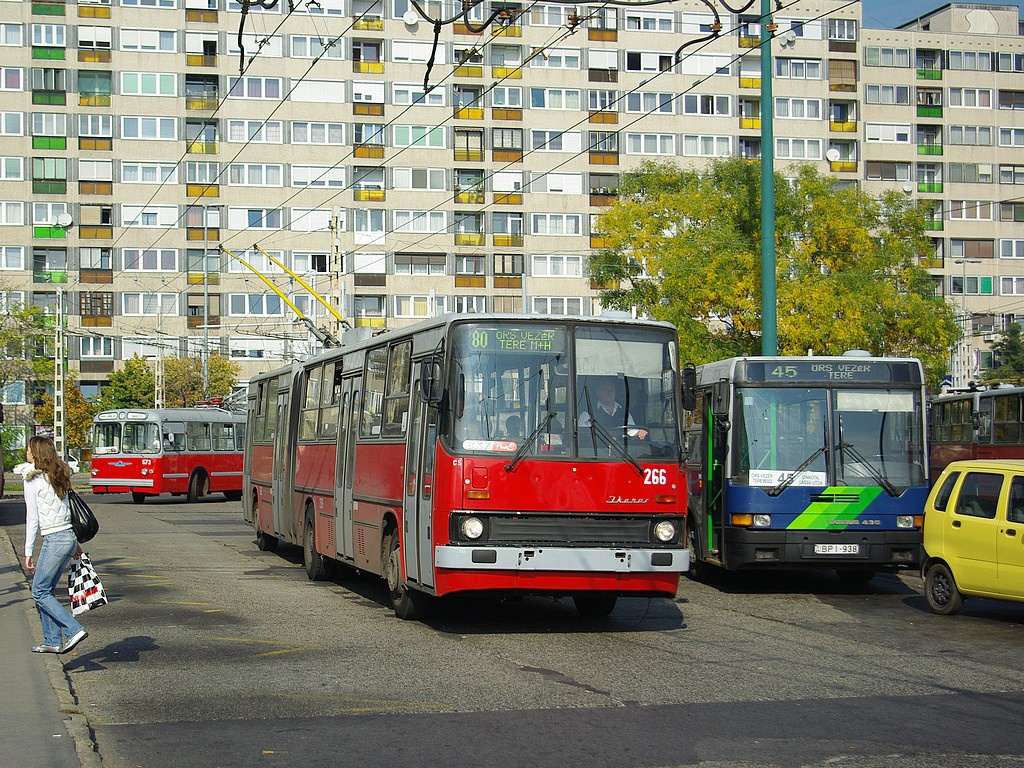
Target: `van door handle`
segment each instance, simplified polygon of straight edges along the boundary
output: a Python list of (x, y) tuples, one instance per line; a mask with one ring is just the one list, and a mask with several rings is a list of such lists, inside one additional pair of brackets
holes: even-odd
[(1016, 536), (1016, 530), (1009, 527), (1006, 531), (1007, 536), (1012, 537)]
[(957, 520), (953, 520), (952, 523), (952, 527), (956, 528), (960, 528), (961, 526), (961, 521)]

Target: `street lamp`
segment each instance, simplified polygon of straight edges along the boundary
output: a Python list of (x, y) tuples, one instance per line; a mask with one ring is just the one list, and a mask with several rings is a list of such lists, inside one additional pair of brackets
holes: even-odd
[(966, 301), (966, 264), (982, 264), (982, 259), (972, 258), (953, 259), (955, 264), (961, 265), (961, 292), (960, 315), (963, 325), (963, 331), (960, 345), (958, 345), (960, 362), (960, 366), (954, 366), (956, 375), (955, 385), (962, 387), (966, 387), (970, 378), (969, 361), (971, 353), (970, 329), (969, 324), (971, 315), (967, 312)]

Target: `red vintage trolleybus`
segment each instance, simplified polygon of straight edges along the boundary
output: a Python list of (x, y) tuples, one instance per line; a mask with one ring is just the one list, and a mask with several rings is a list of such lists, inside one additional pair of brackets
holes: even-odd
[(147, 497), (161, 494), (186, 495), (189, 501), (195, 501), (213, 492), (221, 492), (227, 500), (241, 500), (244, 438), (246, 413), (216, 407), (157, 409), (120, 409), (101, 412), (94, 417), (91, 476), (90, 481), (94, 494), (130, 492), (135, 503), (143, 503)]
[(410, 619), (428, 608), (433, 597), (468, 591), (571, 595), (580, 614), (601, 616), (613, 610), (618, 595), (673, 596), (688, 561), (684, 530), (686, 504), (679, 422), (682, 377), (693, 383), (692, 367), (680, 374), (676, 331), (670, 324), (624, 319), (497, 315), (450, 315), (327, 351), (307, 361), (257, 376), (250, 381), (244, 488), (246, 518), (255, 528), (260, 549), (274, 549), (279, 541), (302, 545), (308, 578), (320, 579), (337, 563), (384, 577), (397, 616)]
[(934, 397), (929, 402), (930, 471), (932, 479), (936, 479), (944, 468), (952, 461), (971, 459), (1024, 459), (1024, 387), (999, 386), (991, 389), (952, 392)]

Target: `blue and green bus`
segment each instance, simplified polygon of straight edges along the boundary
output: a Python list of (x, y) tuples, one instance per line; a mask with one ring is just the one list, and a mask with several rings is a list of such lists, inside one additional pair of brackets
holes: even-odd
[(706, 364), (697, 368), (697, 405), (688, 414), (685, 427), (690, 501), (688, 538), (692, 565), (712, 564), (728, 570), (766, 568), (834, 568), (843, 580), (866, 582), (877, 570), (915, 567), (919, 561), (924, 503), (929, 489), (925, 424), (926, 395), (922, 365), (917, 359), (872, 357), (862, 352), (829, 357), (737, 357)]

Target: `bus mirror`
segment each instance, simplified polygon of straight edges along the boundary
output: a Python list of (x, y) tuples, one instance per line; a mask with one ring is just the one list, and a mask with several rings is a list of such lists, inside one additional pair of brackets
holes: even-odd
[(717, 418), (726, 418), (729, 414), (729, 383), (726, 381), (719, 381), (714, 384), (712, 394), (712, 414)]
[(693, 364), (685, 364), (681, 371), (682, 406), (684, 410), (690, 411), (694, 410), (696, 403), (696, 371)]
[(431, 405), (436, 405), (441, 402), (443, 391), (442, 368), (442, 360), (439, 356), (426, 359), (421, 365), (420, 384), (420, 392), (421, 400)]

